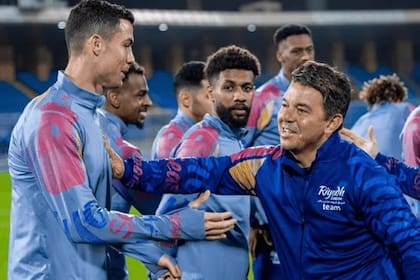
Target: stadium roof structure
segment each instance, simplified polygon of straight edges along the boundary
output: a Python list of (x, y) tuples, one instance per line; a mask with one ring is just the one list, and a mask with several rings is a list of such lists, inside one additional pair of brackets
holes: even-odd
[[(145, 26), (152, 26), (164, 23), (170, 26), (223, 27), (237, 27), (246, 26), (252, 24), (258, 27), (275, 27), (287, 23), (299, 23), (314, 26), (353, 25), (385, 25), (420, 24), (420, 9), (402, 10), (377, 10), (331, 11), (286, 11), (272, 12), (225, 12), (203, 11), (177, 10), (153, 10), (131, 9), (135, 15), (136, 25)], [(0, 8), (0, 24), (55, 24), (65, 21), (68, 16), (70, 9), (65, 7), (41, 9), (42, 10), (24, 10), (14, 6), (4, 6)]]

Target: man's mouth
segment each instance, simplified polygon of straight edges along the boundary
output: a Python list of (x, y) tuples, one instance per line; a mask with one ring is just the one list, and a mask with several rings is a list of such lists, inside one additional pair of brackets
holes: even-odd
[(281, 126), (281, 127), (280, 131), (281, 135), (286, 135), (295, 134), (298, 132), (295, 129), (291, 128), (289, 127), (291, 126)]

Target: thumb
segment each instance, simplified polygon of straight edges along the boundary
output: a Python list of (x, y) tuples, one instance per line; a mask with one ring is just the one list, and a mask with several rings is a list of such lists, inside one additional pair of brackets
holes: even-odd
[(368, 129), (368, 136), (370, 141), (374, 143), (378, 142), (376, 140), (376, 138), (374, 134), (374, 130), (373, 126), (369, 126)]
[(193, 208), (197, 208), (201, 206), (210, 196), (210, 192), (211, 191), (207, 190), (205, 192), (200, 194), (198, 198), (194, 200), (189, 203), (189, 207)]
[[(174, 278), (178, 278), (181, 277), (181, 272), (177, 264), (170, 259), (172, 258), (165, 254), (159, 259), (158, 264), (158, 265), (165, 268), (169, 271), (170, 275), (174, 277)], [(165, 279), (164, 277), (163, 279)]]
[(119, 179), (123, 176), (124, 172), (124, 165), (123, 161), (119, 155), (114, 151), (110, 145), (108, 140), (105, 135), (102, 135), (102, 139), (105, 147), (105, 149), (108, 154), (111, 165), (113, 177), (117, 179)]

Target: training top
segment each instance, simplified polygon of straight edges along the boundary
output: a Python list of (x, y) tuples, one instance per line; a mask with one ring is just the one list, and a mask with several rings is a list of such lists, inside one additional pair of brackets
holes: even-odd
[[(199, 208), (209, 212), (219, 212), (230, 211), (238, 222), (234, 229), (229, 232), (226, 239), (218, 241), (205, 241), (207, 240), (179, 242), (176, 258), (182, 272), (182, 276), (184, 280), (203, 279), (246, 279), (248, 271), (248, 238), (250, 226), (250, 196), (225, 196), (212, 194), (209, 199)], [(186, 133), (174, 151), (173, 157), (181, 157), (198, 156), (203, 157), (228, 155), (240, 151), (243, 147), (240, 140), (244, 133), (244, 129), (232, 129), (217, 116), (206, 114), (203, 120), (190, 128)], [(157, 214), (163, 214), (173, 210), (195, 199), (198, 195), (173, 195), (164, 195)]]
[(166, 125), (161, 128), (158, 132), (153, 142), (151, 154), (151, 159), (169, 158), (171, 154), (172, 149), (175, 148), (185, 133), (195, 122), (190, 118), (180, 109), (178, 109), (176, 116)]
[[(203, 213), (194, 210), (181, 212), (177, 215), (147, 218), (110, 211), (111, 201), (110, 190), (112, 177), (109, 159), (104, 146), (97, 110), (104, 102), (103, 96), (81, 89), (65, 76), (63, 72), (59, 72), (57, 81), (46, 93), (33, 99), (25, 108), (12, 133), (9, 150), (9, 168), (12, 184), (12, 192), (8, 272), (8, 279), (107, 279), (106, 244), (132, 244), (130, 254), (134, 256), (144, 253), (136, 251), (135, 245), (145, 239), (156, 238), (205, 238), (203, 225)], [(184, 222), (184, 216), (197, 213)]]
[(400, 160), (402, 160), (402, 143), (400, 136), (406, 120), (412, 110), (412, 105), (408, 103), (399, 103), (381, 102), (383, 103), (374, 104), (370, 110), (358, 119), (351, 129), (353, 131), (364, 138), (368, 138), (368, 126), (373, 126), (375, 135), (379, 140), (378, 143), (378, 148), (381, 153), (391, 156)]

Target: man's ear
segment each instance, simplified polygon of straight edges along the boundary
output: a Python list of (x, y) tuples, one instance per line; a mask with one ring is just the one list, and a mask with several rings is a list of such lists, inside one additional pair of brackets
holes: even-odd
[(343, 117), (341, 114), (337, 114), (333, 116), (332, 116), (329, 121), (326, 128), (325, 129), (327, 134), (331, 134), (333, 133), (342, 125), (343, 121)]
[(283, 51), (281, 46), (279, 45), (276, 51), (276, 58), (279, 63), (282, 64), (283, 58)]
[(106, 95), (107, 102), (113, 107), (118, 109), (120, 106), (119, 96), (118, 93), (112, 90), (109, 90)]
[(95, 56), (99, 56), (99, 55), (103, 50), (104, 46), (104, 42), (102, 37), (101, 36), (97, 34), (93, 34), (88, 40), (90, 48)]
[(183, 90), (179, 93), (179, 100), (181, 105), (186, 108), (190, 108), (192, 105), (192, 97), (190, 92)]

